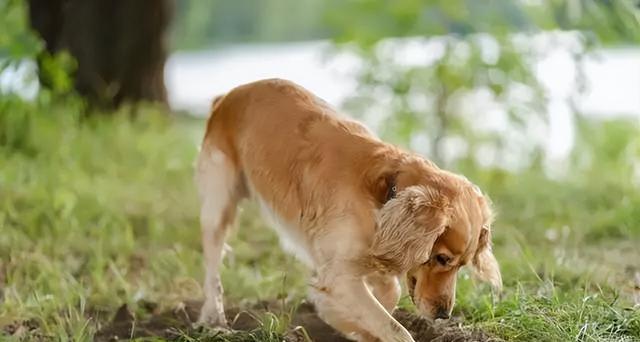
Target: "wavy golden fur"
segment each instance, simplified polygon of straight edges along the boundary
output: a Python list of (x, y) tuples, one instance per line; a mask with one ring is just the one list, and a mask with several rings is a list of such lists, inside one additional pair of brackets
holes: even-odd
[(479, 276), (497, 286), (501, 284), (499, 268), (490, 248), (491, 211), (487, 199), (465, 178), (440, 169), (428, 160), (380, 141), (364, 126), (339, 114), (308, 91), (288, 81), (273, 79), (244, 85), (215, 100), (199, 156), (196, 176), (201, 202), (201, 223), (206, 273), (204, 289), (206, 299), (201, 312), (200, 323), (214, 325), (225, 325), (219, 269), (226, 232), (233, 221), (238, 200), (248, 197), (255, 199), (280, 235), (283, 247), (296, 255), (315, 272), (310, 285), (310, 295), (322, 319), (350, 338), (362, 341), (413, 341), (412, 335), (391, 316), (400, 295), (399, 277), (406, 276), (408, 288), (420, 312), (430, 318), (447, 318), (454, 304), (456, 272), (465, 264), (473, 265)]

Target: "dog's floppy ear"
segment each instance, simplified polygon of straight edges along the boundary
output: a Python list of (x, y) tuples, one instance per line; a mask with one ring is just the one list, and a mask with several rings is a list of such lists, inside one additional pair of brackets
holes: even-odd
[(450, 206), (449, 199), (439, 191), (422, 186), (413, 186), (400, 191), (395, 198), (388, 201), (380, 210), (378, 214), (376, 232), (371, 249), (371, 255), (379, 265), (384, 267), (390, 271), (405, 272), (417, 264), (427, 261), (436, 240), (444, 231), (450, 219)]
[(481, 280), (489, 282), (495, 290), (500, 290), (502, 287), (502, 280), (498, 262), (492, 252), (491, 245), (491, 234), (489, 226), (485, 224), (481, 229), (478, 246), (477, 250), (472, 262), (476, 276)]

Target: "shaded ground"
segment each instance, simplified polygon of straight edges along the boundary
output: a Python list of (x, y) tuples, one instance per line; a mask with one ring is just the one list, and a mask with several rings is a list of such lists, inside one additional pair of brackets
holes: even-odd
[[(125, 305), (118, 310), (111, 323), (95, 335), (97, 341), (112, 341), (137, 337), (160, 337), (170, 340), (180, 340), (188, 336), (202, 336), (203, 332), (197, 328), (193, 328), (192, 324), (197, 318), (200, 304), (193, 302), (173, 310), (154, 314), (145, 320), (137, 320)], [(417, 316), (405, 311), (398, 311), (394, 315), (406, 328), (410, 330), (418, 342), (423, 341), (451, 342), (474, 341), (499, 341), (478, 330), (470, 331), (462, 328), (460, 322), (453, 320), (446, 323), (434, 324)], [(348, 341), (320, 319), (315, 312), (313, 306), (309, 304), (301, 304), (293, 316), (285, 337), (285, 341), (306, 341), (305, 333), (314, 341)], [(265, 303), (251, 310), (241, 311), (232, 308), (226, 312), (228, 320), (234, 331), (251, 331), (259, 329), (260, 323), (258, 317), (267, 311), (278, 312), (277, 305)], [(242, 336), (236, 336), (232, 340), (242, 341)], [(209, 337), (215, 339), (215, 333), (210, 333)], [(222, 334), (218, 339), (223, 340)]]

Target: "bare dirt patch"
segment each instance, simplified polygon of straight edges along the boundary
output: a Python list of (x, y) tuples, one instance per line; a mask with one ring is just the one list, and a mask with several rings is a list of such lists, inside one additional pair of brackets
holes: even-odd
[[(201, 303), (190, 302), (168, 311), (152, 314), (149, 318), (137, 320), (125, 304), (118, 310), (111, 323), (98, 332), (96, 341), (112, 341), (142, 337), (160, 337), (170, 340), (177, 340), (185, 336), (199, 336), (203, 331), (193, 326), (198, 314)], [(417, 341), (453, 342), (472, 341), (500, 341), (479, 330), (463, 329), (460, 322), (454, 319), (444, 323), (435, 324), (406, 311), (399, 310), (394, 315), (407, 329), (411, 331)], [(319, 318), (312, 305), (304, 303), (299, 306), (291, 319), (290, 328), (284, 337), (286, 341), (297, 342), (306, 341), (305, 333), (300, 327), (304, 327), (304, 330), (313, 341), (324, 341), (339, 342), (348, 341)], [(277, 313), (282, 311), (277, 304), (269, 303), (262, 303), (249, 310), (230, 309), (226, 311), (227, 318), (233, 330), (238, 331), (252, 331), (259, 328), (261, 322), (256, 318), (268, 311)], [(236, 337), (232, 340), (242, 341)]]

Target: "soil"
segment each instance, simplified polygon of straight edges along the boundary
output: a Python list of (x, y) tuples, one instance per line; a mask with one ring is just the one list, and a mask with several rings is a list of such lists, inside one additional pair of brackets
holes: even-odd
[[(115, 315), (111, 323), (98, 332), (96, 341), (113, 341), (138, 337), (160, 337), (171, 340), (186, 335), (198, 334), (198, 328), (194, 328), (193, 324), (196, 320), (201, 304), (196, 302), (190, 302), (180, 306), (176, 309), (152, 314), (145, 319), (136, 319), (132, 313), (126, 305), (121, 306)], [(394, 313), (394, 317), (413, 334), (417, 342), (427, 341), (444, 342), (483, 341), (500, 341), (479, 330), (462, 329), (460, 321), (454, 319), (444, 322), (434, 323), (406, 311), (399, 310)], [(338, 342), (349, 341), (343, 337), (319, 318), (311, 304), (304, 303), (299, 305), (291, 321), (291, 327), (285, 336), (285, 341), (298, 342), (306, 341), (303, 331), (297, 327), (302, 326), (313, 341), (333, 341)], [(259, 326), (258, 315), (267, 311), (277, 313), (282, 312), (281, 306), (273, 303), (262, 303), (249, 310), (229, 309), (226, 313), (228, 322), (233, 330), (250, 331), (255, 329)], [(148, 308), (155, 312), (156, 306), (151, 303)]]

